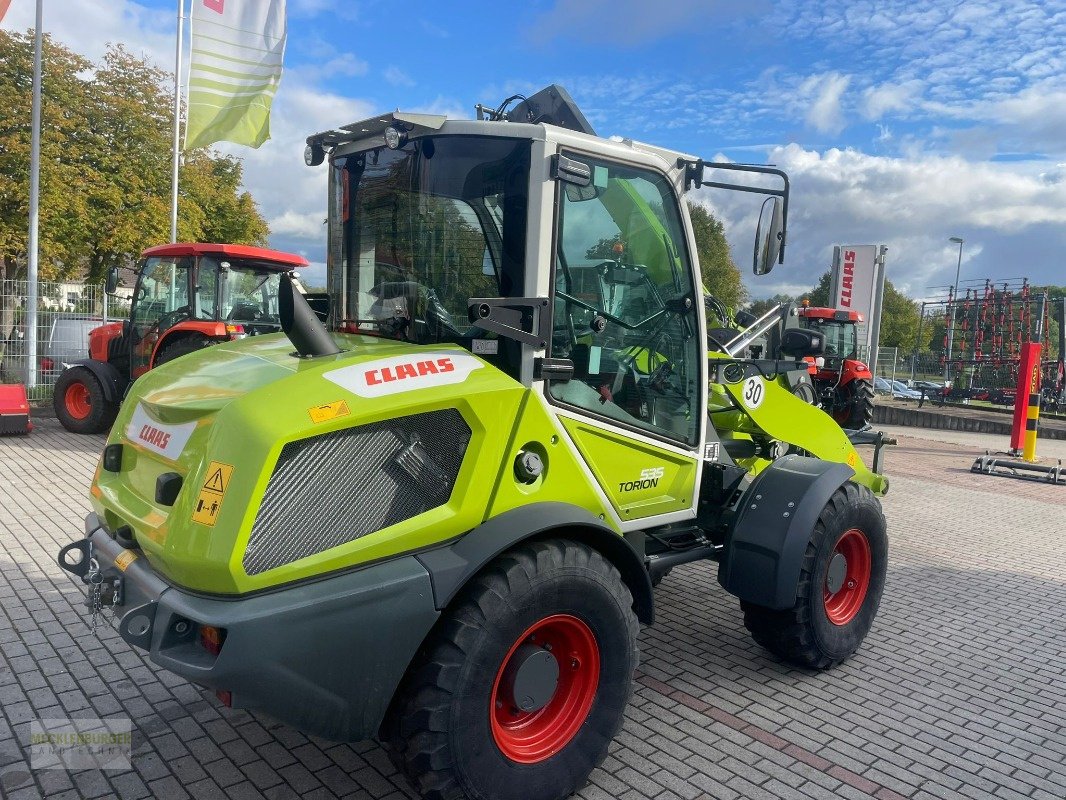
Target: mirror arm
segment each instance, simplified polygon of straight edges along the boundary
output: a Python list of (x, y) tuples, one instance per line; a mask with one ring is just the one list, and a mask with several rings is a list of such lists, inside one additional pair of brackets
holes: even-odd
[[(782, 198), (782, 222), (780, 235), (781, 241), (778, 263), (783, 265), (787, 229), (790, 183), (787, 173), (774, 167), (723, 162), (706, 162), (700, 158), (694, 162), (679, 157), (676, 166), (685, 168), (685, 184), (686, 190), (692, 187), (707, 187), (777, 196)], [(761, 188), (726, 182), (701, 180), (705, 169), (720, 169), (771, 175), (781, 178), (783, 182), (783, 189)]]

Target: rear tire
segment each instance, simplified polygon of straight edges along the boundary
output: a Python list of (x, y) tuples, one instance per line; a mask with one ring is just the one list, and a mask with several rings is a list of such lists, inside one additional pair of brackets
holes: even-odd
[(202, 334), (196, 334), (183, 337), (165, 344), (159, 353), (155, 361), (155, 366), (171, 361), (182, 356), (206, 348), (215, 342)]
[(68, 431), (81, 434), (94, 434), (108, 430), (114, 421), (118, 410), (118, 404), (108, 402), (105, 396), (103, 387), (94, 373), (83, 367), (74, 367), (62, 371), (55, 385), (53, 396), (53, 408), (58, 419)]
[(422, 796), (434, 800), (553, 800), (567, 797), (582, 787), (620, 729), (638, 659), (637, 624), (630, 593), (616, 568), (594, 549), (571, 540), (559, 539), (524, 544), (496, 559), (467, 585), (427, 640), (397, 692), (382, 727), (382, 738), (395, 764)]
[(838, 405), (833, 414), (834, 418), (843, 428), (851, 430), (861, 430), (872, 424), (874, 412), (874, 391), (872, 383), (865, 379), (854, 379), (835, 393), (835, 398)]
[(843, 661), (857, 650), (872, 626), (883, 591), (887, 569), (888, 543), (885, 520), (879, 502), (867, 487), (849, 482), (836, 491), (822, 510), (804, 553), (796, 604), (789, 610), (774, 610), (741, 601), (745, 624), (755, 641), (785, 661), (807, 668), (826, 669)]

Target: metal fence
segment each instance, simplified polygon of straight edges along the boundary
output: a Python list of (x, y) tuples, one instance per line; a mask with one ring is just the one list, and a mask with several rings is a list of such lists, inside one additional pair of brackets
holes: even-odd
[[(65, 364), (88, 357), (89, 331), (106, 322), (129, 317), (129, 298), (119, 298), (105, 294), (103, 285), (80, 282), (39, 282), (37, 316), (35, 330), (28, 330), (27, 296), (29, 285), (27, 281), (4, 281), (0, 287), (0, 383), (26, 383), (31, 399), (46, 399), (51, 396), (53, 387)], [(36, 361), (34, 374), (30, 376), (29, 343), (31, 335), (36, 338)]]

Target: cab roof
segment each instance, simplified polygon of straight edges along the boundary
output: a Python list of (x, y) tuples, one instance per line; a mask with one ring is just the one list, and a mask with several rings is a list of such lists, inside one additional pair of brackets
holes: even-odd
[(295, 267), (308, 266), (309, 262), (303, 256), (269, 249), (237, 244), (211, 243), (172, 243), (148, 248), (142, 252), (142, 257), (173, 257), (198, 256), (212, 254), (234, 258), (251, 259), (261, 262), (257, 266), (267, 267), (276, 266), (279, 271), (286, 271)]

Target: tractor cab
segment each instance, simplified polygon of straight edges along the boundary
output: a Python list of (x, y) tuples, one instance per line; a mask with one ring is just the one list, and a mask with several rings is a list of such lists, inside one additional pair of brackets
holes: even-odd
[(843, 359), (856, 359), (858, 350), (857, 339), (857, 324), (863, 321), (862, 313), (836, 309), (804, 306), (796, 310), (801, 327), (821, 332), (825, 338), (824, 358), (826, 369), (838, 370)]
[[(89, 333), (89, 358), (69, 364), (57, 381), (53, 403), (58, 418), (67, 429), (79, 433), (99, 432), (111, 424), (129, 383), (158, 365), (219, 342), (280, 331), (279, 296), (281, 275), (309, 263), (301, 256), (249, 246), (207, 243), (174, 243), (143, 250), (132, 297), (129, 320), (101, 325)], [(114, 267), (108, 275), (108, 293), (115, 293), (119, 271)]]
[(138, 377), (153, 366), (209, 344), (219, 337), (229, 339), (280, 331), (278, 300), (281, 274), (305, 263), (303, 259), (258, 248), (205, 244), (177, 244), (151, 248), (144, 252), (133, 297), (127, 334), (132, 377)]

